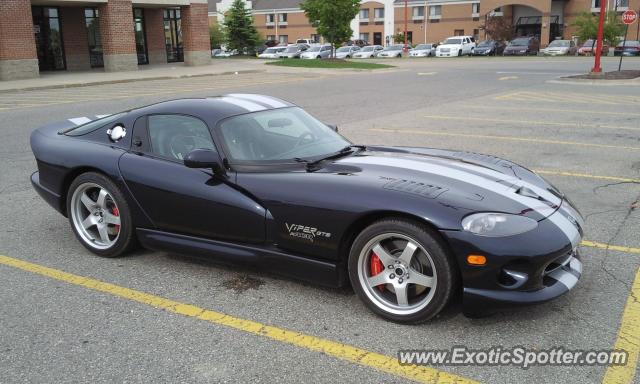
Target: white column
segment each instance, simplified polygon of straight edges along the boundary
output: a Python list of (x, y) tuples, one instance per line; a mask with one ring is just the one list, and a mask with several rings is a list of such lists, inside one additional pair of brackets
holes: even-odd
[(350, 26), (353, 32), (352, 35), (352, 40), (356, 40), (359, 39), (359, 13), (358, 13), (355, 18), (351, 21)]
[(383, 46), (386, 41), (386, 37), (388, 36), (391, 43), (391, 38), (395, 33), (395, 17), (394, 0), (383, 0), (385, 13), (384, 34), (382, 40)]

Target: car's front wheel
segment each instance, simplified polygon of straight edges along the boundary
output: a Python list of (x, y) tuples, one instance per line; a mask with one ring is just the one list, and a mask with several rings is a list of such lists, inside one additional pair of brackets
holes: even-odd
[(102, 257), (119, 257), (132, 248), (135, 242), (131, 214), (128, 204), (118, 187), (108, 178), (100, 173), (89, 172), (80, 175), (70, 185), (67, 196), (67, 213), (72, 228), (79, 241), (92, 252)]
[(376, 222), (365, 229), (358, 235), (352, 246), (349, 257), (349, 274), (352, 286), (358, 295), (373, 312), (389, 320), (404, 323), (419, 323), (430, 319), (439, 313), (450, 299), (457, 285), (457, 274), (452, 260), (443, 241), (439, 238), (438, 234), (425, 225), (402, 219), (389, 219)]

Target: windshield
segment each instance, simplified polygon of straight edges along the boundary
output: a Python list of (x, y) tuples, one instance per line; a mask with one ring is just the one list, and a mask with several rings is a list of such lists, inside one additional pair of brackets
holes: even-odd
[(298, 44), (302, 44), (307, 43), (307, 41), (303, 39), (299, 39), (295, 42)]
[(569, 47), (570, 44), (568, 40), (555, 40), (549, 44), (549, 47)]
[(307, 50), (307, 52), (319, 52), (321, 48), (320, 46), (314, 46)]
[(415, 47), (416, 50), (420, 50), (431, 49), (432, 45), (430, 44), (420, 44)]
[(308, 159), (329, 155), (342, 149), (351, 144), (336, 132), (301, 109), (296, 107), (257, 112), (236, 116), (223, 121), (220, 128), (224, 144), (232, 161), (249, 162), (275, 162), (292, 161), (297, 158)]
[(285, 53), (294, 53), (298, 51), (300, 49), (296, 46), (292, 46), (287, 48), (286, 47)]
[(384, 48), (385, 51), (398, 51), (403, 49), (403, 45), (392, 45)]
[(592, 47), (594, 44), (594, 40), (587, 40), (583, 45), (583, 47)]
[(483, 41), (478, 44), (478, 47), (489, 47), (493, 45), (493, 41)]
[(529, 39), (525, 38), (521, 38), (519, 39), (515, 39), (509, 43), (509, 45), (514, 46), (528, 46), (529, 42)]
[(338, 51), (335, 52), (349, 52), (351, 48), (352, 47), (342, 47), (336, 50)]
[(275, 48), (268, 48), (263, 52), (266, 53), (276, 53), (277, 51), (277, 49)]
[(461, 44), (462, 40), (459, 38), (449, 38), (443, 43), (446, 44)]
[(640, 41), (626, 41), (618, 45), (620, 46), (629, 47), (633, 47), (640, 46)]
[(360, 50), (364, 52), (373, 51), (374, 49), (374, 47), (372, 46), (367, 46), (361, 49), (363, 50)]

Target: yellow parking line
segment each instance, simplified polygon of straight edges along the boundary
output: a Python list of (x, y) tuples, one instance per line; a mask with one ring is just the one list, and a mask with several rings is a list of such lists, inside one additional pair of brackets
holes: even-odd
[(563, 109), (550, 108), (522, 107), (494, 106), (480, 105), (468, 104), (464, 107), (475, 108), (485, 110), (504, 110), (525, 111), (544, 112), (577, 113), (583, 114), (606, 115), (611, 115), (623, 117), (634, 116), (640, 116), (640, 113), (626, 112), (618, 112), (604, 111), (596, 109), (589, 110)]
[(438, 72), (419, 72), (418, 75), (423, 76), (427, 76), (434, 75)]
[(640, 147), (622, 146), (576, 142), (541, 139), (507, 136), (460, 133), (440, 132), (424, 130), (410, 129), (394, 129), (372, 128), (369, 131), (385, 133), (405, 133), (421, 135), (434, 136), (463, 137), (496, 140), (537, 143), (542, 144), (565, 145), (589, 147), (615, 149), (640, 150)]
[(628, 352), (628, 360), (626, 365), (620, 366), (609, 366), (606, 371), (602, 381), (603, 384), (615, 384), (632, 383), (636, 372), (638, 356), (640, 353), (640, 267), (637, 271), (623, 314), (614, 350), (624, 350)]
[(504, 123), (526, 125), (553, 126), (562, 127), (585, 128), (607, 129), (620, 130), (640, 130), (640, 127), (616, 126), (592, 124), (588, 124), (569, 122), (561, 122), (541, 121), (506, 119), (487, 118), (479, 117), (452, 116), (434, 115), (424, 115), (425, 118), (444, 120), (455, 120), (470, 121), (489, 122)]
[(13, 258), (0, 254), (0, 264), (8, 266), (85, 288), (119, 297), (170, 312), (220, 325), (324, 354), (346, 361), (375, 369), (379, 371), (423, 383), (450, 383), (469, 384), (477, 382), (465, 378), (429, 367), (415, 366), (403, 366), (399, 364), (397, 358), (379, 354), (345, 344), (309, 335), (227, 315), (223, 313), (175, 301), (140, 291), (127, 288)]
[(612, 245), (609, 244), (596, 242), (587, 240), (583, 240), (580, 244), (582, 246), (615, 251), (621, 252), (628, 253), (640, 254), (640, 248), (629, 247)]
[(590, 174), (578, 173), (563, 171), (551, 170), (537, 169), (532, 170), (539, 174), (548, 175), (552, 175), (573, 177), (586, 178), (608, 180), (620, 182), (636, 183), (640, 183), (640, 179), (626, 178), (622, 177), (599, 175), (594, 175)]

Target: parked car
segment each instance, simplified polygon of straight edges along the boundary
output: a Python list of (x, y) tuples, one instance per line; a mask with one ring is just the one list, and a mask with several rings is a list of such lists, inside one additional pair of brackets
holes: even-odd
[(562, 55), (575, 55), (577, 52), (577, 46), (573, 40), (553, 40), (547, 47), (540, 50), (543, 55), (553, 56)]
[(224, 50), (217, 48), (216, 49), (212, 49), (211, 52), (211, 56), (214, 57), (218, 54), (222, 52)]
[(441, 45), (436, 48), (436, 57), (447, 57), (467, 55), (471, 55), (475, 47), (475, 41), (474, 37), (470, 36), (455, 36), (447, 38)]
[(274, 47), (279, 45), (279, 41), (275, 40), (269, 40), (265, 41), (264, 45), (268, 47)]
[(534, 37), (521, 37), (511, 40), (504, 50), (503, 53), (504, 56), (512, 56), (537, 55), (540, 47), (540, 43), (538, 39)]
[(259, 58), (270, 59), (276, 59), (280, 57), (280, 54), (286, 50), (286, 47), (282, 47), (276, 46), (277, 47), (272, 47), (268, 48), (262, 53), (258, 55)]
[(640, 56), (640, 41), (628, 40), (619, 44), (614, 50), (614, 56)]
[(336, 50), (336, 55), (335, 53), (336, 58), (343, 59), (347, 59), (352, 58), (354, 53), (358, 52), (360, 49), (360, 47), (356, 45), (351, 45), (353, 46), (347, 46), (341, 47)]
[(404, 47), (404, 44), (396, 44), (394, 45), (390, 45), (384, 48), (383, 49), (382, 51), (378, 53), (377, 57), (384, 58), (401, 58), (402, 56), (403, 51)]
[(214, 57), (225, 58), (233, 56), (238, 55), (238, 51), (236, 50), (229, 51), (227, 50), (221, 50), (215, 54)]
[(300, 55), (300, 59), (316, 59), (331, 58), (332, 46), (328, 44), (322, 45), (314, 45), (312, 46)]
[[(574, 288), (583, 274), (579, 247), (585, 222), (569, 199), (537, 174), (512, 162), (492, 156), (441, 149), (356, 145), (293, 103), (265, 95), (229, 94), (220, 96), (166, 101), (104, 117), (85, 117), (50, 123), (31, 133), (30, 143), (38, 168), (29, 178), (36, 192), (57, 212), (67, 217), (71, 230), (81, 245), (100, 257), (117, 257), (129, 254), (138, 244), (146, 248), (251, 265), (254, 269), (335, 287), (350, 284), (363, 303), (379, 316), (395, 322), (414, 323), (434, 318), (459, 293), (466, 315), (478, 315), (490, 309), (540, 303), (558, 297)], [(114, 269), (116, 263), (106, 262), (101, 267)]]
[(435, 56), (435, 50), (436, 52), (435, 44), (418, 44), (417, 46), (410, 50), (409, 55), (409, 57), (422, 57)]
[[(590, 39), (586, 41), (585, 41), (579, 49), (578, 48), (577, 54), (583, 56), (590, 56), (594, 54), (596, 47), (595, 40)], [(602, 55), (608, 55), (610, 48), (608, 44), (604, 43), (603, 42), (602, 51)]]
[(359, 58), (357, 59), (368, 58), (375, 58), (378, 54), (380, 52), (384, 49), (381, 45), (371, 45), (361, 48), (360, 50), (353, 54), (353, 58)]
[(368, 42), (364, 40), (359, 39), (357, 40), (349, 40), (347, 43), (348, 46), (355, 45), (361, 48), (366, 46), (370, 44)]
[(317, 43), (317, 42), (311, 39), (297, 39), (295, 44), (304, 44), (308, 46), (310, 46)]
[(287, 46), (285, 50), (281, 52), (279, 57), (282, 58), (300, 58), (300, 55), (304, 52), (309, 48), (309, 46), (305, 44), (294, 44)]
[(493, 40), (485, 40), (478, 43), (473, 52), (473, 56), (492, 56), (501, 55), (504, 50), (506, 45), (502, 42), (497, 41)]

